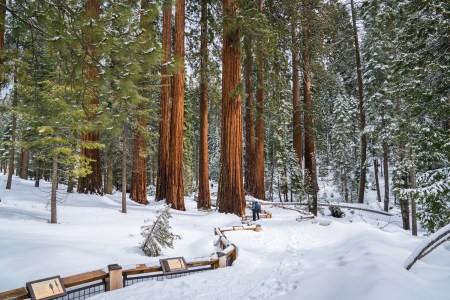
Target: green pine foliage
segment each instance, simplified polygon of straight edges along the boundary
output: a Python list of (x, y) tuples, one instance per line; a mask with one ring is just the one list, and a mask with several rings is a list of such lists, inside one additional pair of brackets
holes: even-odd
[[(162, 208), (156, 212), (156, 218), (151, 225), (145, 225), (141, 227), (141, 234), (144, 238), (144, 240), (141, 244), (140, 247), (147, 256), (155, 257), (160, 255), (162, 248), (168, 247), (173, 249), (173, 243), (174, 239), (180, 239), (181, 237), (173, 234), (170, 230), (171, 228), (168, 220), (172, 217), (170, 209), (170, 205), (166, 205)], [(149, 220), (145, 221), (149, 223)]]

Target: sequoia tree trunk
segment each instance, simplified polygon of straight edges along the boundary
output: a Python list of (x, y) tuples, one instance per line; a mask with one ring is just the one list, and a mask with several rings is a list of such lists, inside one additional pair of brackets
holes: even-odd
[(142, 131), (146, 130), (147, 124), (145, 116), (139, 115), (138, 117), (139, 127), (135, 133), (134, 145), (133, 160), (133, 165), (131, 181), (130, 199), (131, 199), (138, 203), (143, 204), (148, 204), (146, 187), (147, 189), (146, 175), (147, 153), (147, 149), (145, 136)]
[[(95, 47), (96, 42), (91, 31), (87, 33), (85, 67), (86, 77), (89, 82), (86, 86), (86, 96), (90, 102), (86, 103), (85, 112), (87, 120), (92, 124), (96, 118), (97, 111), (99, 107), (99, 92), (96, 86), (93, 82), (98, 81), (98, 70), (96, 66)], [(89, 165), (91, 169), (91, 173), (85, 176), (79, 178), (78, 187), (78, 193), (103, 194), (102, 183), (101, 169), (100, 152), (99, 148), (82, 147), (81, 154), (90, 160)], [(92, 19), (98, 19), (100, 11), (100, 0), (86, 0), (86, 15)], [(82, 142), (87, 143), (97, 143), (99, 140), (99, 131), (91, 129), (91, 131), (82, 133)]]
[(171, 123), (170, 143), (168, 183), (166, 203), (171, 204), (173, 209), (185, 211), (184, 200), (183, 165), (183, 141), (184, 119), (184, 52), (185, 26), (185, 0), (176, 0), (175, 26), (174, 47), (174, 56), (177, 66), (177, 70), (174, 75), (174, 88), (171, 119)]
[(361, 63), (358, 35), (356, 24), (356, 13), (353, 0), (351, 0), (351, 13), (352, 17), (353, 29), (355, 51), (355, 55), (357, 70), (358, 94), (359, 127), (360, 131), (361, 156), (360, 157), (360, 175), (359, 182), (358, 199), (358, 203), (363, 203), (364, 199), (366, 180), (366, 161), (367, 143), (366, 134), (364, 133), (365, 123), (365, 113), (364, 108), (363, 87)]
[(200, 24), (201, 22), (200, 68), (200, 120), (199, 165), (199, 187), (197, 207), (204, 209), (211, 209), (209, 181), (208, 154), (208, 80), (207, 76), (208, 72), (208, 32), (207, 13), (208, 11), (207, 6), (208, 0), (201, 0), (201, 17)]
[(247, 36), (244, 39), (245, 61), (244, 60), (245, 71), (245, 90), (247, 95), (245, 105), (246, 112), (245, 113), (245, 176), (244, 175), (245, 180), (244, 185), (245, 189), (248, 193), (253, 195), (254, 187), (254, 171), (255, 149), (255, 142), (254, 135), (255, 137), (254, 119), (253, 108), (254, 102), (253, 93), (254, 93), (252, 76), (253, 70), (252, 48), (251, 37)]
[(171, 114), (171, 77), (168, 72), (167, 65), (171, 58), (171, 43), (172, 27), (171, 23), (172, 15), (172, 0), (165, 0), (163, 6), (162, 37), (162, 46), (164, 53), (164, 60), (161, 69), (161, 102), (160, 106), (161, 112), (159, 131), (159, 141), (158, 164), (156, 191), (155, 200), (158, 201), (165, 199), (167, 195), (169, 162), (169, 153)]
[[(306, 23), (306, 17), (302, 26), (302, 39), (303, 51), (302, 55), (303, 63), (303, 86), (305, 110), (304, 113), (305, 141), (305, 168), (307, 177), (309, 182), (310, 192), (313, 197), (312, 208), (312, 213), (317, 217), (317, 198), (318, 188), (315, 158), (315, 146), (313, 122), (313, 102), (311, 92), (311, 78), (310, 63), (309, 34), (309, 29)], [(306, 1), (302, 1), (305, 7), (304, 10), (310, 9), (305, 4)], [(306, 11), (305, 15), (307, 15)]]
[[(264, 159), (264, 58), (261, 44), (257, 51), (257, 82), (258, 84), (256, 94), (257, 105), (256, 106), (256, 126), (255, 158), (254, 165), (255, 169), (254, 178), (254, 191), (253, 195), (255, 198), (265, 200), (264, 167), (265, 162)], [(259, 11), (262, 13), (264, 3), (263, 0), (259, 0)]]
[(297, 32), (298, 28), (298, 24), (296, 11), (293, 11), (293, 14), (291, 20), (292, 51), (292, 56), (293, 88), (292, 92), (293, 112), (293, 144), (294, 150), (296, 154), (300, 169), (302, 168), (303, 149), (302, 148), (302, 136), (301, 113), (300, 84), (299, 73), (299, 65), (300, 57), (298, 47), (298, 36)]
[(236, 21), (238, 10), (238, 5), (235, 0), (223, 0), (223, 13), (225, 18), (223, 22), (222, 74), (222, 120), (221, 143), (221, 157), (219, 181), (218, 198), (219, 212), (233, 213), (239, 216), (245, 215), (245, 201), (243, 183), (242, 156), (242, 101), (240, 93), (238, 89), (241, 79), (241, 62), (240, 39), (239, 29), (233, 26)]

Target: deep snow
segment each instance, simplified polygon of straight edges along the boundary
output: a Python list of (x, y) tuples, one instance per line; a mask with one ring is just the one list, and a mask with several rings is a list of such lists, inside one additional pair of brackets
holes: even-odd
[[(156, 295), (158, 299), (176, 299), (181, 296), (185, 299), (381, 299), (385, 300), (418, 299), (450, 299), (450, 242), (445, 243), (429, 255), (414, 265), (410, 272), (404, 269), (403, 263), (424, 238), (416, 237), (398, 227), (395, 218), (363, 212), (351, 213), (347, 210), (345, 219), (335, 219), (329, 216), (322, 216), (318, 219), (301, 222), (294, 221), (299, 214), (295, 211), (264, 207), (272, 212), (274, 218), (257, 221), (263, 228), (262, 232), (244, 231), (230, 232), (226, 235), (238, 248), (238, 258), (232, 267), (197, 274), (171, 280), (143, 282), (124, 289), (98, 295), (91, 299), (149, 299)], [(0, 174), (0, 292), (24, 286), (26, 282), (55, 275), (67, 276), (101, 268), (113, 263), (123, 265), (152, 262), (160, 259), (145, 257), (138, 247), (141, 241), (140, 228), (146, 219), (152, 219), (155, 211), (164, 204), (152, 202), (145, 207), (128, 200), (128, 214), (120, 213), (120, 195), (99, 197), (88, 195), (66, 194), (61, 186), (58, 213), (59, 225), (48, 224), (49, 214), (47, 203), (49, 196), (49, 183), (42, 182), (42, 188), (34, 188), (33, 182), (14, 178), (12, 190), (5, 190), (6, 177)], [(171, 222), (173, 232), (182, 236), (182, 240), (175, 240), (175, 249), (163, 249), (164, 257), (183, 256), (188, 259), (205, 256), (215, 252), (213, 227), (239, 225), (241, 220), (233, 215), (220, 214), (216, 212), (198, 212), (193, 198), (186, 198), (187, 212), (173, 211)]]

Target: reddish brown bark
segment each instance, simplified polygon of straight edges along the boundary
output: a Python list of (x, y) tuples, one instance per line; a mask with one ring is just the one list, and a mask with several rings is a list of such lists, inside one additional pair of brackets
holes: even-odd
[(172, 13), (172, 0), (164, 1), (163, 14), (162, 46), (164, 53), (164, 60), (161, 69), (161, 105), (160, 103), (161, 113), (159, 131), (159, 142), (158, 165), (158, 169), (155, 200), (158, 201), (165, 199), (167, 192), (168, 171), (169, 165), (169, 153), (170, 131), (171, 105), (171, 79), (166, 64), (170, 61), (171, 55), (171, 41), (172, 27), (171, 23)]
[(210, 209), (211, 207), (210, 199), (209, 180), (208, 155), (208, 86), (207, 82), (208, 60), (208, 35), (207, 12), (207, 0), (201, 0), (201, 29), (200, 62), (200, 133), (199, 166), (199, 187), (197, 208)]
[(25, 179), (29, 178), (28, 177), (29, 159), (29, 151), (27, 150), (22, 150), (21, 155), (21, 167), (20, 178)]
[[(256, 93), (256, 125), (255, 132), (256, 136), (255, 149), (255, 160), (254, 183), (254, 190), (253, 195), (258, 199), (265, 200), (264, 171), (264, 58), (261, 45), (258, 49), (257, 54), (257, 81), (258, 85)], [(259, 11), (262, 13), (264, 3), (263, 0), (259, 0)]]
[[(103, 194), (102, 183), (100, 153), (99, 148), (91, 149), (83, 147), (81, 150), (81, 154), (90, 159), (89, 165), (91, 169), (91, 173), (85, 176), (79, 178), (78, 187), (78, 193), (90, 193)], [(86, 54), (85, 65), (85, 71), (87, 80), (92, 81), (98, 80), (98, 72), (95, 61), (95, 41), (91, 32), (87, 32)], [(99, 104), (98, 91), (92, 84), (86, 88), (86, 94), (89, 99), (89, 102), (85, 104), (85, 111), (87, 120), (91, 123), (95, 120), (98, 107)], [(96, 0), (86, 0), (86, 14), (89, 18), (98, 19), (100, 11), (100, 1)], [(82, 133), (82, 142), (95, 143), (99, 141), (99, 131), (93, 130), (94, 131)]]
[(255, 149), (255, 138), (254, 140), (255, 132), (254, 123), (253, 104), (254, 100), (253, 95), (254, 91), (253, 87), (252, 74), (253, 66), (251, 38), (246, 36), (244, 40), (245, 60), (244, 64), (245, 66), (245, 90), (247, 95), (245, 105), (246, 109), (245, 118), (245, 177), (244, 185), (245, 189), (248, 193), (253, 195), (254, 187), (254, 171)]
[(292, 101), (293, 103), (293, 145), (297, 158), (300, 168), (302, 168), (302, 159), (303, 155), (302, 142), (302, 135), (301, 112), (300, 85), (299, 72), (299, 63), (300, 59), (298, 47), (298, 38), (297, 34), (298, 24), (296, 14), (294, 11), (291, 23), (292, 47), (293, 81)]
[(178, 68), (174, 75), (174, 88), (171, 118), (171, 123), (169, 162), (168, 184), (166, 202), (172, 205), (173, 209), (185, 211), (184, 200), (183, 165), (183, 141), (184, 119), (184, 49), (185, 27), (185, 0), (177, 0), (176, 5), (175, 24), (174, 47), (174, 57), (177, 64)]
[(316, 169), (315, 158), (315, 145), (313, 123), (313, 102), (311, 94), (311, 81), (310, 60), (309, 37), (309, 29), (306, 24), (306, 21), (302, 26), (302, 39), (303, 51), (302, 55), (303, 69), (303, 86), (305, 110), (304, 115), (305, 137), (305, 168), (308, 178), (312, 196), (313, 196), (312, 209), (312, 213), (317, 216), (317, 197), (318, 189)]
[(221, 158), (218, 197), (219, 209), (220, 212), (231, 213), (241, 216), (245, 214), (245, 203), (243, 183), (242, 156), (242, 101), (239, 89), (239, 85), (241, 80), (241, 63), (240, 38), (239, 30), (233, 27), (234, 20), (237, 16), (238, 8), (235, 0), (223, 0), (223, 8), (224, 18), (223, 29), (222, 72), (222, 125), (221, 148)]
[(130, 199), (142, 204), (148, 204), (146, 187), (147, 188), (146, 168), (147, 160), (147, 148), (145, 136), (143, 132), (146, 128), (147, 124), (146, 120), (144, 116), (139, 116), (138, 118), (140, 127), (135, 134), (134, 146), (133, 161), (133, 167), (131, 181)]

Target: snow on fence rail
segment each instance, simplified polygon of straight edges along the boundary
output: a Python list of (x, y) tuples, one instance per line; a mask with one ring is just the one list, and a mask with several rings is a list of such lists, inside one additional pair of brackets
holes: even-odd
[[(135, 264), (123, 266), (115, 265), (111, 265), (106, 268), (61, 278), (66, 290), (68, 295), (57, 299), (85, 299), (96, 294), (122, 288), (140, 282), (148, 280), (161, 280), (184, 276), (199, 272), (230, 266), (237, 258), (237, 247), (229, 241), (224, 233), (228, 231), (246, 230), (261, 231), (261, 225), (254, 225), (252, 226), (238, 226), (218, 228), (214, 228), (214, 234), (219, 237), (218, 241), (221, 251), (206, 257), (190, 259), (186, 262), (187, 270), (170, 275), (164, 274), (160, 263)], [(16, 300), (31, 298), (26, 286), (0, 293), (0, 300), (18, 299)]]

